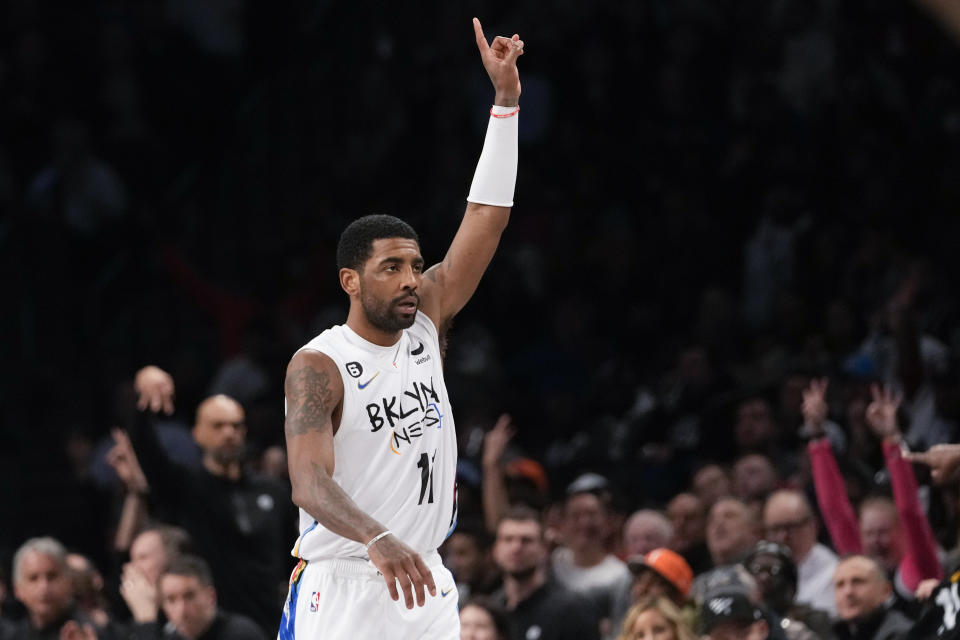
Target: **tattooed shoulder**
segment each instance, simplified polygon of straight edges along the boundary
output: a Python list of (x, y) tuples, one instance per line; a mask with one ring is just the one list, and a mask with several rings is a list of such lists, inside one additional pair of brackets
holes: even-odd
[(329, 372), (315, 368), (304, 362), (291, 368), (286, 375), (285, 390), (288, 402), (285, 426), (288, 435), (300, 435), (311, 430), (321, 430), (330, 424), (330, 417), (335, 406), (334, 395), (331, 385), (331, 377)]

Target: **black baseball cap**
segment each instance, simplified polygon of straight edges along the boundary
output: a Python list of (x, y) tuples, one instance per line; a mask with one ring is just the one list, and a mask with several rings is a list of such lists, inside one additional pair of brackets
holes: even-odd
[(720, 624), (727, 622), (741, 623), (747, 625), (762, 619), (762, 612), (742, 593), (732, 591), (725, 593), (713, 595), (704, 601), (700, 610), (701, 633), (707, 633)]

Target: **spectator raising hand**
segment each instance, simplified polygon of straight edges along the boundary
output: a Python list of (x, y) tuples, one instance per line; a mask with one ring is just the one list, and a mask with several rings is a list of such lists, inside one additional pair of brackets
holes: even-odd
[(137, 408), (142, 411), (147, 409), (158, 414), (161, 410), (167, 415), (171, 415), (174, 410), (175, 387), (173, 379), (170, 374), (156, 366), (151, 365), (141, 369), (136, 373), (134, 385), (138, 397)]
[(824, 435), (824, 425), (828, 412), (828, 406), (826, 400), (826, 394), (829, 382), (827, 378), (811, 379), (809, 386), (803, 392), (803, 399), (801, 409), (807, 431), (813, 437), (818, 437)]
[(483, 488), (482, 497), (485, 524), (489, 532), (494, 532), (500, 519), (509, 507), (509, 501), (503, 467), (503, 457), (507, 446), (515, 433), (511, 417), (507, 414), (501, 414), (494, 426), (485, 436), (482, 455)]
[(142, 494), (147, 492), (149, 487), (146, 477), (139, 463), (128, 436), (125, 431), (119, 428), (114, 428), (111, 432), (115, 443), (107, 455), (107, 460), (125, 486), (128, 492)]
[(897, 412), (902, 400), (902, 394), (895, 392), (885, 384), (882, 389), (876, 384), (871, 385), (872, 402), (867, 406), (866, 415), (867, 423), (876, 436), (882, 439), (897, 439), (900, 434), (897, 419)]

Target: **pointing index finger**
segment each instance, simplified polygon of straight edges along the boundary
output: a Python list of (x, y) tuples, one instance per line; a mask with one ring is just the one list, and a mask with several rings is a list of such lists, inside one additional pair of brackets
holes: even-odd
[(477, 45), (481, 52), (484, 53), (489, 49), (489, 46), (483, 32), (481, 24), (478, 18), (474, 17), (473, 20), (473, 24)]

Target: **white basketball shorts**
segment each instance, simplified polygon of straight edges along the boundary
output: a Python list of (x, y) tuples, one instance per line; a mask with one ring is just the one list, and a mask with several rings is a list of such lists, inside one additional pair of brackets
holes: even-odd
[(407, 610), (402, 593), (399, 601), (392, 601), (384, 579), (372, 564), (362, 559), (346, 558), (301, 562), (293, 572), (278, 634), (278, 640), (455, 640), (460, 638), (457, 589), (452, 574), (443, 565), (438, 553), (434, 552), (422, 556), (433, 576), (438, 595), (432, 597), (427, 590), (425, 605)]

